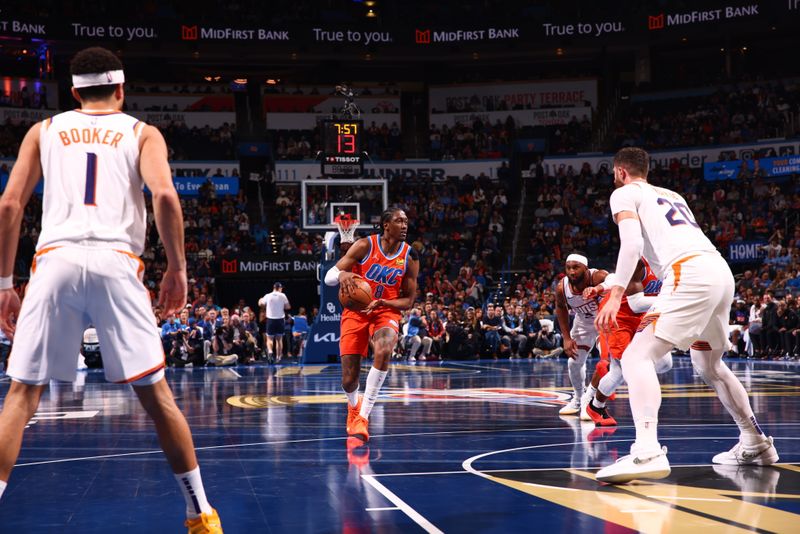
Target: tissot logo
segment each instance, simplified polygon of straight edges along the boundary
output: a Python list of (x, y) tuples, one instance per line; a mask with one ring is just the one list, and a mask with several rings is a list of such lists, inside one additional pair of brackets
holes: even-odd
[(198, 25), (191, 26), (181, 25), (181, 40), (198, 40)]
[(415, 30), (415, 42), (418, 44), (431, 44), (431, 30), (429, 29), (427, 30)]
[(665, 25), (665, 16), (662, 12), (662, 14), (655, 16), (648, 16), (648, 29), (650, 30), (663, 29)]
[(230, 274), (238, 272), (238, 260), (235, 259), (230, 261), (222, 259), (221, 264), (221, 270), (223, 274)]

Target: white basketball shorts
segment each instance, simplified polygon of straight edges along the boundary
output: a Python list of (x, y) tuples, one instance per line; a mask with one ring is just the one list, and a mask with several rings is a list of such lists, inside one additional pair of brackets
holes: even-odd
[(695, 255), (690, 254), (673, 263), (666, 276), (660, 293), (651, 309), (642, 319), (639, 330), (644, 330), (650, 323), (655, 323), (655, 336), (670, 343), (681, 350), (686, 350), (696, 341), (700, 350), (721, 349), (726, 351), (729, 347), (729, 315), (734, 295), (735, 287), (734, 279), (730, 269), (725, 260), (719, 254), (704, 253)]
[(582, 319), (576, 318), (573, 323), (570, 333), (571, 338), (576, 341), (579, 348), (588, 352), (595, 346), (598, 335), (592, 319)]
[(36, 254), (31, 271), (31, 277), (18, 319), (7, 373), (12, 379), (31, 384), (41, 384), (53, 379), (74, 382), (83, 332), (90, 323), (96, 327), (106, 379), (111, 382), (126, 383), (138, 380), (162, 369), (166, 363), (148, 292), (141, 281), (144, 268), (142, 261), (132, 253), (97, 247), (63, 246), (43, 249)]

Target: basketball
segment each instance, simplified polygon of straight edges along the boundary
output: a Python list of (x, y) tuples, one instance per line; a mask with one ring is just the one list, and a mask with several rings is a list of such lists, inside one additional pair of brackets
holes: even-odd
[(372, 293), (372, 289), (368, 282), (361, 277), (357, 277), (354, 281), (356, 285), (356, 289), (350, 296), (342, 291), (342, 286), (340, 286), (339, 295), (339, 300), (343, 307), (356, 311), (360, 311), (366, 308), (373, 300)]

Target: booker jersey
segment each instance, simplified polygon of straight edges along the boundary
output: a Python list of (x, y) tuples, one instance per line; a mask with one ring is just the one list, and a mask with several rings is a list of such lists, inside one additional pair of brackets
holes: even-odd
[[(593, 322), (597, 314), (599, 298), (584, 299), (582, 295), (573, 293), (570, 287), (568, 277), (565, 276), (562, 280), (564, 295), (569, 309), (574, 311), (576, 321), (587, 322)], [(590, 281), (597, 269), (589, 269)]]
[(368, 237), (370, 248), (365, 258), (353, 267), (352, 272), (361, 276), (368, 282), (372, 289), (372, 295), (374, 299), (392, 300), (400, 297), (401, 286), (408, 262), (410, 247), (407, 243), (403, 242), (396, 253), (388, 256), (380, 247), (380, 235), (374, 234)]
[(675, 261), (692, 253), (717, 253), (716, 249), (700, 228), (685, 200), (681, 195), (670, 190), (654, 186), (642, 181), (636, 181), (615, 190), (610, 199), (610, 207), (613, 215), (623, 211), (630, 211), (636, 213), (640, 221), (644, 240), (644, 248), (643, 253), (649, 260), (653, 270), (659, 278), (664, 279), (668, 269)]
[(43, 122), (40, 131), (41, 160), (44, 182), (42, 228), (36, 250), (63, 244), (103, 244), (109, 248), (122, 249), (140, 256), (144, 248), (146, 224), (146, 208), (143, 193), (143, 182), (139, 172), (139, 137), (144, 128), (144, 123), (133, 117), (120, 112), (96, 112), (75, 110), (59, 114)]

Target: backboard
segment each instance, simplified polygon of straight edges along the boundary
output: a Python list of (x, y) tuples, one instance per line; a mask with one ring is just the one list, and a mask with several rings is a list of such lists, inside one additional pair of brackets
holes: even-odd
[(356, 179), (352, 180), (330, 179), (311, 179), (301, 181), (301, 207), (302, 227), (307, 230), (336, 230), (333, 220), (337, 215), (347, 214), (360, 221), (358, 229), (371, 229), (380, 219), (380, 215), (388, 205), (388, 183), (381, 179)]

